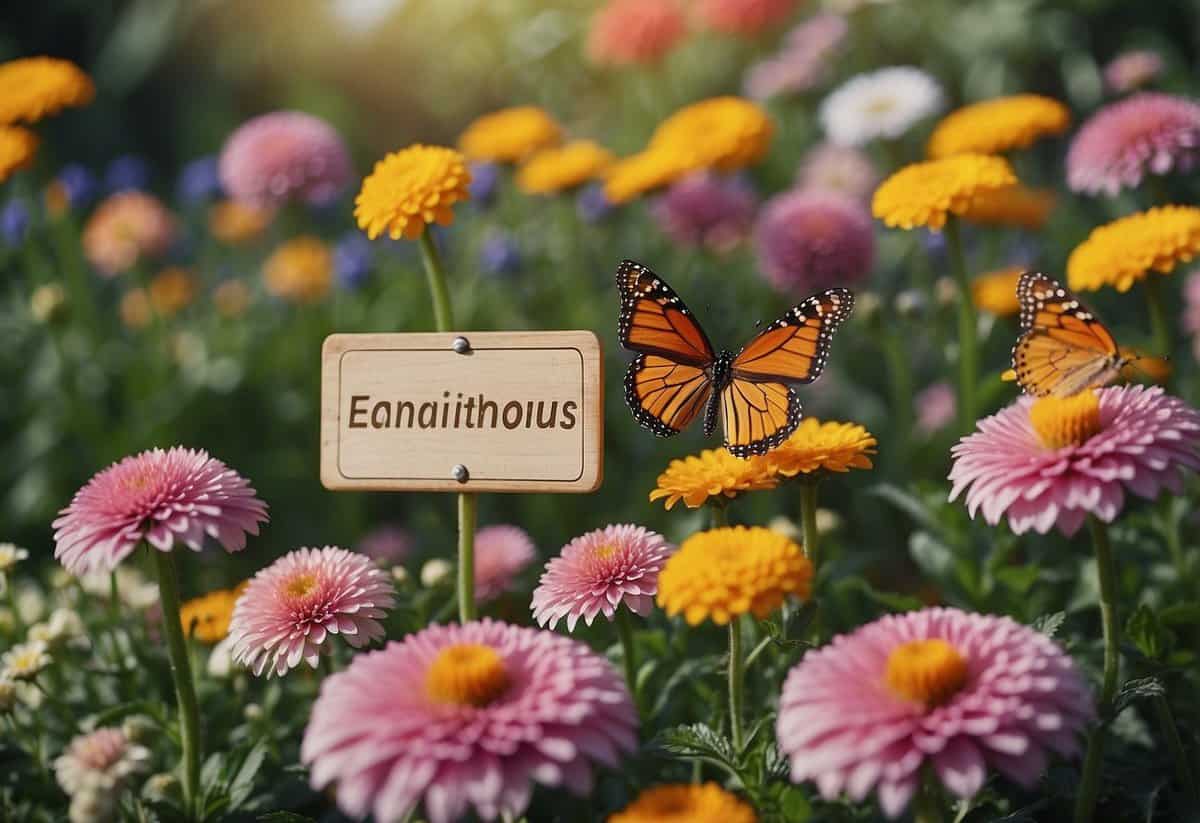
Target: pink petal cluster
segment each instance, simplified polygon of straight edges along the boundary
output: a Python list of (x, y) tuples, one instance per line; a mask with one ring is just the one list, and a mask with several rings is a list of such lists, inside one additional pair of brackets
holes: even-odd
[(785, 192), (769, 200), (760, 214), (755, 233), (760, 268), (765, 277), (778, 291), (793, 296), (805, 296), (817, 290), (835, 286), (850, 286), (862, 280), (869, 272), (875, 257), (874, 227), (869, 213), (863, 204), (845, 195), (833, 192), (812, 190)]
[(357, 551), (382, 564), (395, 565), (403, 563), (412, 553), (415, 539), (408, 530), (398, 525), (388, 524), (376, 528), (364, 535), (356, 546)]
[(110, 278), (134, 268), (139, 262), (160, 258), (168, 252), (177, 234), (176, 220), (163, 204), (155, 197), (140, 191), (128, 190), (112, 195), (102, 202), (89, 217), (81, 235), (81, 243), (86, 260), (102, 275)]
[(111, 571), (143, 541), (159, 551), (171, 551), (178, 542), (199, 552), (206, 537), (216, 539), (230, 553), (245, 548), (247, 533), (258, 535), (258, 523), (267, 521), (267, 505), (256, 497), (247, 480), (205, 452), (175, 446), (168, 450), (156, 449), (128, 457), (96, 474), (80, 489), (53, 524), (55, 531), (55, 555), (72, 575)]
[[(584, 796), (592, 790), (592, 763), (613, 767), (636, 746), (636, 711), (626, 685), (610, 663), (583, 644), (558, 634), (486, 620), (461, 625), (433, 625), (379, 651), (356, 657), (345, 671), (332, 675), (323, 684), (304, 735), (300, 759), (310, 767), (312, 784), (318, 789), (337, 783), (337, 803), (348, 814), (359, 818), (373, 812), (377, 820), (398, 820), (420, 803), (430, 823), (450, 823), (463, 817), (471, 806), (484, 821), (505, 814), (518, 819), (528, 805), (534, 783), (565, 788)], [(467, 644), (485, 645), (502, 659), (509, 685), (499, 697), (483, 706), (449, 704), (433, 700), (426, 691), (426, 677), (433, 662), (446, 647)]]
[(1174, 171), (1186, 172), (1194, 167), (1200, 148), (1200, 103), (1186, 98), (1161, 93), (1145, 92), (1105, 106), (1085, 122), (1073, 139), (1066, 158), (1068, 184), (1072, 190), (1092, 194), (1104, 193), (1112, 197), (1123, 188), (1137, 187), (1146, 174), (1164, 175)]
[(1124, 94), (1145, 86), (1157, 77), (1164, 70), (1164, 61), (1158, 53), (1148, 50), (1135, 50), (1123, 53), (1112, 59), (1103, 69), (1104, 82), (1109, 91), (1116, 94)]
[(587, 52), (590, 60), (598, 64), (627, 65), (651, 64), (660, 61), (683, 39), (687, 32), (686, 16), (680, 0), (609, 0), (592, 19), (587, 40)]
[(1194, 357), (1200, 362), (1200, 269), (1192, 272), (1186, 277), (1182, 291), (1184, 300), (1184, 310), (1181, 324), (1183, 329), (1192, 336), (1192, 349)]
[(979, 421), (978, 430), (952, 447), (951, 500), (965, 493), (965, 502), (972, 517), (978, 512), (993, 526), (1006, 516), (1011, 529), (1019, 534), (1031, 529), (1044, 534), (1056, 527), (1066, 536), (1074, 535), (1089, 514), (1111, 523), (1123, 508), (1126, 492), (1153, 499), (1164, 488), (1180, 495), (1184, 491), (1180, 469), (1200, 469), (1200, 412), (1157, 387), (1121, 386), (1099, 389), (1100, 431), (1079, 444), (1051, 450), (1043, 446), (1029, 419), (1033, 398), (1023, 397), (994, 415)]
[(611, 621), (622, 602), (630, 610), (640, 615), (648, 615), (653, 607), (659, 573), (674, 549), (660, 534), (635, 525), (613, 525), (578, 536), (564, 546), (559, 556), (550, 560), (532, 597), (531, 607), (534, 619), (543, 627), (554, 628), (560, 619), (566, 618), (568, 630), (572, 632), (581, 617), (589, 627), (599, 613)]
[(798, 94), (812, 89), (827, 77), (831, 61), (848, 32), (848, 22), (839, 14), (821, 13), (802, 23), (789, 33), (779, 51), (755, 64), (748, 70), (744, 83), (746, 94), (753, 99), (764, 100), (782, 94)]
[(785, 20), (799, 6), (799, 0), (697, 0), (696, 4), (699, 17), (705, 26), (713, 30), (736, 35), (755, 35)]
[(277, 111), (255, 117), (242, 125), (228, 137), (219, 157), (219, 174), (222, 185), (231, 198), (261, 206), (279, 206), (292, 199), (318, 205), (329, 202), (342, 192), (351, 180), (353, 170), (348, 151), (341, 137), (332, 126), (320, 118), (299, 111)]
[(826, 142), (818, 145), (805, 154), (796, 178), (796, 188), (803, 190), (822, 190), (840, 193), (865, 203), (869, 201), (879, 182), (879, 176), (869, 156), (857, 148)]
[[(920, 611), (886, 616), (809, 653), (790, 672), (781, 695), (777, 731), (780, 747), (790, 757), (792, 781), (814, 780), (822, 796), (831, 800), (844, 792), (857, 803), (875, 790), (883, 811), (890, 819), (900, 815), (918, 788), (922, 766), (927, 763), (949, 792), (969, 799), (983, 786), (989, 766), (1025, 787), (1033, 786), (1047, 766), (1047, 749), (1071, 758), (1079, 753), (1078, 734), (1094, 714), (1093, 703), (1086, 684), (1069, 656), (1049, 638), (1006, 617), (972, 614), (949, 608), (931, 608)], [(946, 702), (931, 708), (898, 695), (885, 682), (889, 656), (901, 644), (935, 638), (947, 641), (967, 663), (967, 683)]]
[(947, 381), (939, 381), (918, 392), (914, 399), (917, 413), (916, 428), (925, 434), (933, 434), (949, 424), (955, 418), (957, 405), (954, 388)]
[(475, 536), (475, 594), (477, 602), (482, 603), (495, 599), (512, 587), (514, 580), (535, 558), (535, 546), (528, 533), (518, 527), (510, 525), (492, 525), (479, 530)]
[(237, 602), (228, 628), (233, 660), (246, 666), (257, 676), (283, 674), (303, 661), (315, 669), (328, 635), (341, 635), (352, 647), (359, 648), (386, 635), (379, 621), (394, 604), (394, 590), (387, 573), (362, 555), (338, 547), (328, 546), (321, 548), (298, 548), (258, 572), (249, 582)]
[(672, 184), (653, 206), (653, 215), (660, 228), (677, 244), (683, 247), (703, 247), (718, 253), (728, 252), (741, 243), (750, 232), (758, 203), (755, 194), (747, 183), (737, 178), (727, 178), (707, 172), (699, 172), (687, 176)]

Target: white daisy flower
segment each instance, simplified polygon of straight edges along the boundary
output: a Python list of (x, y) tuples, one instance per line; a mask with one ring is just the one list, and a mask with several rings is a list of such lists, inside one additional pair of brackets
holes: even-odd
[(828, 139), (835, 143), (848, 146), (860, 146), (876, 139), (892, 139), (900, 137), (918, 122), (940, 111), (945, 103), (941, 87), (930, 75), (914, 67), (900, 66), (885, 68), (855, 76), (827, 96), (821, 105), (819, 116)]
[(45, 643), (34, 641), (15, 645), (0, 658), (0, 677), (15, 681), (23, 681), (32, 680), (52, 662)]

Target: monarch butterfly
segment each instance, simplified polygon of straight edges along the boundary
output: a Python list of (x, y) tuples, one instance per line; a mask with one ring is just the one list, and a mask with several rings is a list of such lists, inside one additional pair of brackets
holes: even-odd
[(1109, 330), (1068, 290), (1052, 279), (1038, 272), (1026, 272), (1019, 279), (1017, 289), (1022, 333), (1012, 351), (1012, 375), (1026, 393), (1039, 397), (1049, 395), (1066, 397), (1088, 389), (1106, 385), (1116, 379), (1126, 367), (1138, 359), (1118, 346)]
[(650, 269), (627, 259), (617, 269), (616, 282), (621, 298), (618, 332), (621, 345), (637, 354), (625, 376), (625, 399), (638, 423), (661, 437), (679, 433), (704, 412), (704, 433), (710, 436), (720, 415), (726, 446), (731, 453), (741, 458), (762, 454), (782, 443), (799, 425), (802, 407), (792, 385), (815, 381), (825, 365), (832, 335), (853, 309), (853, 294), (838, 287), (809, 297), (757, 334), (735, 355), (728, 351), (716, 353), (695, 317), (670, 286)]

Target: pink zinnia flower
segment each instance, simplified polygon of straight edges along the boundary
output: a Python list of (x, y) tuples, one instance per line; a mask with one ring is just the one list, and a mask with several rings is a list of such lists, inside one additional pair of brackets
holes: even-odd
[(592, 763), (615, 767), (621, 754), (636, 748), (636, 712), (626, 685), (610, 663), (583, 644), (558, 634), (486, 620), (461, 625), (433, 625), (379, 651), (356, 657), (345, 671), (332, 675), (323, 684), (304, 735), (300, 759), (311, 768), (312, 785), (319, 789), (336, 782), (338, 804), (345, 813), (359, 818), (371, 813), (380, 821), (398, 820), (420, 803), (431, 823), (448, 823), (462, 818), (472, 806), (479, 817), (489, 821), (502, 814), (519, 818), (528, 805), (534, 783), (564, 787), (583, 796), (592, 790)]
[(1115, 94), (1124, 94), (1145, 86), (1162, 72), (1164, 63), (1160, 55), (1150, 50), (1135, 50), (1120, 54), (1109, 62), (1102, 70), (1106, 87)]
[(257, 498), (248, 481), (204, 451), (175, 447), (168, 450), (156, 449), (128, 457), (95, 475), (80, 489), (52, 525), (55, 529), (55, 556), (74, 575), (111, 571), (143, 541), (159, 551), (171, 551), (178, 542), (198, 552), (208, 536), (218, 541), (229, 553), (244, 549), (247, 533), (258, 535), (258, 523), (267, 521), (266, 504)]
[(954, 461), (949, 477), (953, 484), (950, 500), (965, 492), (965, 501), (972, 518), (979, 510), (992, 526), (1006, 516), (1011, 529), (1019, 534), (1031, 529), (1044, 534), (1055, 526), (1066, 536), (1074, 535), (1089, 514), (1111, 523), (1123, 508), (1126, 492), (1153, 499), (1164, 487), (1179, 495), (1183, 490), (1180, 468), (1200, 469), (1200, 413), (1158, 387), (1122, 386), (1084, 392), (1067, 399), (1022, 397), (1008, 407), (979, 422), (977, 431), (961, 440), (952, 450)]
[(658, 225), (676, 244), (685, 247), (703, 247), (716, 252), (728, 252), (742, 242), (750, 232), (758, 200), (748, 184), (738, 178), (725, 178), (706, 172), (697, 172), (672, 184), (654, 204), (652, 211)]
[(316, 669), (328, 635), (342, 635), (349, 644), (358, 649), (386, 634), (379, 621), (394, 604), (394, 590), (387, 574), (366, 557), (336, 546), (296, 549), (258, 572), (247, 584), (235, 606), (229, 629), (233, 660), (246, 666), (257, 676), (283, 674), (303, 661)]
[(954, 388), (947, 381), (939, 381), (918, 392), (914, 399), (917, 412), (916, 428), (926, 434), (935, 433), (950, 423), (956, 415), (956, 397)]
[(832, 58), (848, 31), (847, 20), (838, 14), (821, 13), (794, 28), (785, 39), (783, 47), (778, 53), (759, 62), (749, 69), (744, 84), (747, 95), (758, 100), (765, 100), (783, 93), (797, 94), (810, 90), (826, 78)]
[(1091, 116), (1075, 135), (1066, 158), (1068, 184), (1072, 190), (1092, 194), (1104, 193), (1113, 196), (1123, 188), (1138, 186), (1146, 174), (1164, 175), (1174, 171), (1188, 171), (1194, 166), (1200, 146), (1200, 104), (1189, 99), (1160, 93), (1145, 92), (1106, 106)]
[(587, 54), (594, 63), (619, 65), (648, 64), (657, 62), (676, 46), (686, 33), (686, 20), (680, 0), (610, 0), (592, 19), (587, 41)]
[(799, 0), (698, 0), (698, 13), (701, 20), (708, 28), (728, 34), (743, 35), (755, 35), (774, 25), (784, 21), (798, 5)]
[(553, 628), (561, 618), (566, 617), (568, 630), (572, 632), (581, 617), (589, 627), (600, 612), (611, 621), (622, 602), (631, 611), (643, 616), (648, 615), (653, 607), (658, 575), (674, 548), (660, 535), (642, 527), (630, 524), (609, 526), (576, 537), (564, 546), (559, 556), (550, 560), (533, 594), (531, 606), (534, 618), (540, 626)]
[(874, 261), (875, 245), (872, 220), (864, 205), (844, 195), (826, 191), (792, 191), (778, 195), (767, 202), (760, 215), (756, 229), (756, 241), (760, 267), (769, 282), (779, 291), (790, 295), (805, 296), (814, 291), (834, 286), (849, 286), (863, 279), (868, 273)]
[(857, 148), (825, 142), (818, 145), (805, 154), (797, 175), (796, 186), (802, 190), (822, 190), (840, 193), (865, 203), (869, 200), (879, 182), (879, 177), (869, 156)]
[(493, 600), (512, 587), (515, 577), (533, 561), (535, 556), (535, 546), (527, 532), (515, 526), (507, 525), (493, 525), (479, 530), (475, 536), (475, 562), (474, 575), (476, 600), (481, 603)]
[(402, 563), (412, 554), (414, 542), (412, 535), (407, 529), (397, 525), (388, 524), (376, 528), (369, 532), (361, 539), (356, 547), (357, 551), (382, 564), (394, 565)]
[(352, 175), (352, 166), (345, 144), (333, 127), (320, 118), (299, 111), (277, 111), (253, 118), (234, 131), (226, 141), (219, 158), (219, 173), (222, 185), (232, 198), (261, 206), (278, 206), (290, 200), (300, 200), (314, 204), (322, 204), (335, 198), (348, 184)]
[(969, 799), (983, 786), (989, 766), (1025, 787), (1031, 787), (1046, 769), (1048, 749), (1066, 757), (1078, 756), (1078, 733), (1094, 715), (1092, 697), (1072, 660), (1049, 638), (1006, 617), (971, 614), (955, 609), (934, 608), (884, 617), (807, 654), (789, 673), (781, 694), (777, 733), (781, 749), (790, 757), (792, 781), (814, 780), (822, 796), (831, 800), (844, 792), (857, 803), (875, 789), (884, 814), (894, 819), (905, 809), (918, 787), (922, 765), (928, 763), (943, 785), (956, 796)]
[(174, 217), (158, 199), (143, 192), (130, 190), (114, 194), (102, 202), (89, 217), (81, 235), (81, 242), (84, 254), (90, 264), (103, 276), (111, 278), (135, 267), (138, 263), (159, 258), (167, 253), (176, 237), (177, 227)]

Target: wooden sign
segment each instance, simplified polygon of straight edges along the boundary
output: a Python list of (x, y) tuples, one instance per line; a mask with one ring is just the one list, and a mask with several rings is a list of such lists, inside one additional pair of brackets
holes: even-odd
[(333, 334), (325, 340), (322, 356), (321, 477), (324, 487), (333, 490), (476, 491), (513, 492), (590, 492), (598, 488), (602, 480), (603, 412), (603, 365), (598, 337), (586, 331), (383, 334)]

